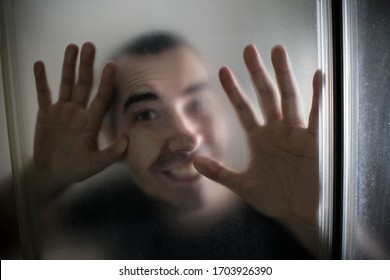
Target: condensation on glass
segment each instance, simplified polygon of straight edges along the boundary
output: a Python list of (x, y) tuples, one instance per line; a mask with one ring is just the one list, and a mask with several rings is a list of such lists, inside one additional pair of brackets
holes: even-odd
[(390, 1), (385, 1), (358, 0), (360, 1), (344, 1), (345, 59), (345, 149), (346, 153), (345, 170), (345, 177), (343, 257), (351, 259), (390, 259), (390, 220), (389, 216), (390, 206), (390, 114), (389, 106), (390, 102), (390, 22), (389, 18), (390, 10)]
[[(159, 29), (170, 30), (186, 36), (203, 54), (214, 74), (220, 65), (229, 65), (235, 72), (244, 90), (249, 93), (253, 93), (242, 59), (242, 50), (247, 43), (256, 44), (268, 69), (272, 69), (269, 57), (271, 48), (276, 44), (286, 44), (292, 62), (303, 103), (304, 113), (306, 120), (310, 110), (312, 91), (312, 77), (316, 69), (330, 62), (322, 57), (328, 42), (324, 36), (319, 44), (318, 32), (325, 32), (319, 27), (324, 23), (318, 17), (318, 5), (327, 1), (304, 0), (294, 1), (275, 0), (259, 1), (185, 1), (178, 0), (162, 1), (158, 0), (144, 1), (95, 1), (81, 0), (63, 1), (41, 0), (11, 0), (3, 2), (5, 23), (2, 27), (6, 31), (7, 39), (2, 41), (8, 52), (2, 56), (3, 77), (7, 84), (6, 88), (13, 93), (7, 103), (10, 107), (7, 115), (9, 136), (13, 161), (13, 174), (17, 184), (24, 185), (23, 170), (28, 167), (32, 155), (35, 119), (37, 107), (32, 67), (35, 60), (45, 61), (49, 81), (53, 95), (52, 99), (56, 100), (64, 47), (70, 43), (81, 44), (89, 40), (97, 46), (95, 81), (99, 80), (99, 73), (107, 58), (118, 44), (143, 31)], [(110, 205), (110, 209), (119, 220), (104, 220), (106, 216), (100, 215), (101, 223), (93, 223), (85, 215), (81, 218), (73, 213), (51, 213), (47, 214), (61, 217), (56, 224), (42, 224), (34, 219), (34, 208), (18, 208), (25, 258), (111, 258), (110, 250), (115, 255), (126, 256), (126, 241), (130, 237), (116, 227), (115, 222), (127, 222), (121, 205)], [(231, 140), (230, 146), (242, 148), (232, 150), (227, 162), (234, 167), (241, 167), (247, 158), (242, 132), (238, 131)], [(95, 194), (93, 189), (75, 186), (58, 202), (68, 206), (70, 197), (77, 202)], [(98, 204), (77, 205), (79, 213), (101, 214)], [(222, 103), (226, 108), (228, 122), (240, 127), (228, 102), (222, 98)], [(20, 204), (29, 205), (26, 189), (18, 189), (17, 194)], [(112, 189), (108, 188), (99, 193), (102, 198), (110, 198)], [(42, 230), (46, 233), (39, 237), (40, 243), (34, 234)], [(65, 218), (71, 220), (75, 228), (70, 228)], [(331, 211), (331, 206), (327, 205), (323, 211)], [(325, 116), (323, 129), (329, 123)], [(323, 224), (327, 232), (330, 222)], [(1, 130), (1, 137), (6, 137), (6, 133)], [(102, 180), (97, 176), (96, 181)]]

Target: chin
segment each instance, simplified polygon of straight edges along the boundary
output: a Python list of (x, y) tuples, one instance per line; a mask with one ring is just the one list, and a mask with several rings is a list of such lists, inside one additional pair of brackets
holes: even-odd
[[(158, 177), (159, 180), (154, 180), (153, 184), (145, 184), (154, 187), (146, 188), (141, 188), (146, 194), (161, 202), (170, 208), (175, 211), (189, 212), (202, 210), (210, 200), (211, 194), (214, 188), (213, 187), (206, 178), (199, 174), (191, 178), (176, 178), (172, 179), (172, 176), (167, 175)], [(141, 183), (139, 186), (143, 186)]]
[(190, 212), (200, 210), (205, 206), (206, 200), (204, 190), (202, 186), (192, 186), (181, 188), (176, 191), (175, 195), (170, 198), (169, 204), (175, 208), (179, 211)]

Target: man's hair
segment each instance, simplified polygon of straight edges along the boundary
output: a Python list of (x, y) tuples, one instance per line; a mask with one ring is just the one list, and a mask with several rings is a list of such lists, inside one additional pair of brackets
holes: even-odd
[(185, 40), (180, 36), (171, 32), (165, 31), (154, 31), (152, 32), (144, 33), (132, 39), (125, 44), (116, 52), (112, 58), (115, 60), (124, 55), (134, 55), (138, 56), (158, 54), (161, 52), (180, 46), (184, 45), (189, 46), (186, 40)]
[[(128, 55), (141, 56), (152, 55), (156, 55), (164, 51), (172, 49), (179, 46), (186, 46), (193, 49), (191, 45), (182, 37), (178, 35), (171, 32), (165, 31), (154, 31), (139, 35), (130, 40), (117, 50), (109, 59), (112, 60), (117, 61), (120, 57)], [(110, 127), (114, 136), (116, 133), (116, 120), (114, 104), (115, 104), (117, 96), (117, 90), (118, 89), (114, 88), (113, 96), (108, 110), (107, 115)]]

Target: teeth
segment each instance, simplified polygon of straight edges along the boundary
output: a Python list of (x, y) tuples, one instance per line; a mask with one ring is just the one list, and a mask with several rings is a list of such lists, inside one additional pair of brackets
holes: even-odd
[(189, 164), (189, 165), (177, 167), (177, 168), (170, 169), (169, 172), (175, 177), (180, 179), (185, 178), (193, 177), (199, 174), (195, 168), (194, 168), (193, 164)]

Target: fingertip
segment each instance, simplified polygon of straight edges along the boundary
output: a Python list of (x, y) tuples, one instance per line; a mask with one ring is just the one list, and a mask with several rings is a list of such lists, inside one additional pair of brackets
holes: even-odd
[(69, 64), (73, 64), (77, 57), (78, 51), (78, 47), (77, 45), (72, 43), (72, 44), (67, 45), (66, 49), (65, 50), (65, 59)]
[(286, 52), (286, 49), (284, 45), (280, 44), (276, 44), (276, 46), (275, 44), (271, 50), (271, 53), (281, 53)]
[(250, 43), (248, 44), (247, 44), (244, 50), (248, 50), (246, 49), (251, 50), (256, 50), (256, 47), (254, 43)]
[(94, 44), (90, 42), (85, 42), (82, 47), (81, 54), (81, 58), (89, 61), (93, 59), (95, 55), (96, 49)]
[(88, 41), (86, 42), (82, 45), (82, 49), (86, 49), (95, 50), (96, 48), (94, 44), (92, 42)]
[(271, 60), (276, 74), (283, 74), (289, 71), (290, 67), (290, 63), (286, 49), (283, 45), (279, 44), (273, 47), (271, 53)]
[(123, 136), (118, 139), (109, 147), (108, 152), (110, 159), (110, 161), (120, 158), (127, 149), (128, 145), (128, 138), (125, 136)]
[(39, 61), (35, 61), (34, 66), (35, 67), (40, 66), (38, 65), (43, 65), (43, 61), (41, 60), (37, 60)]
[(128, 145), (128, 140), (127, 136), (124, 135), (118, 140), (117, 145), (117, 150), (119, 155), (123, 154), (127, 149)]
[(246, 45), (244, 49), (244, 53), (250, 51), (248, 52), (255, 51), (256, 51), (256, 46), (252, 43), (250, 43)]
[(314, 85), (318, 86), (315, 88), (318, 88), (322, 84), (324, 77), (322, 71), (318, 69), (315, 73), (313, 77), (313, 85)]
[(237, 84), (235, 78), (233, 74), (228, 67), (224, 67), (220, 69), (219, 75), (219, 79), (223, 89), (229, 95), (231, 92), (232, 91), (237, 88)]
[(219, 76), (224, 75), (226, 75), (227, 72), (229, 72), (229, 68), (226, 66), (222, 66), (219, 70)]
[(236, 187), (240, 186), (239, 182), (240, 178), (239, 174), (229, 169), (220, 162), (210, 158), (202, 156), (197, 156), (194, 160), (194, 166), (197, 171), (204, 176), (216, 182), (229, 188), (234, 191)]
[(219, 172), (220, 166), (214, 161), (206, 157), (202, 156), (199, 156), (194, 159), (194, 166), (197, 171), (203, 175), (210, 178), (214, 178), (217, 173)]
[(229, 78), (229, 72), (230, 72), (228, 67), (226, 66), (224, 66), (220, 68), (218, 75), (219, 75), (219, 79), (223, 87), (225, 86), (225, 84)]
[(225, 66), (224, 66), (220, 68), (219, 73), (219, 77), (221, 82), (223, 83), (228, 81), (231, 80), (232, 76), (232, 74), (229, 67)]
[(253, 55), (257, 55), (258, 53), (257, 49), (255, 45), (251, 43), (252, 44), (249, 44), (245, 47), (243, 52), (244, 56), (244, 60), (245, 59), (251, 58)]
[(71, 43), (67, 45), (66, 48), (67, 49), (79, 50), (78, 49), (78, 48), (77, 44)]
[(114, 61), (110, 61), (108, 62), (107, 62), (105, 66), (103, 71), (105, 75), (106, 75), (111, 78), (115, 77), (117, 70), (117, 65)]
[(199, 171), (201, 171), (198, 169), (202, 169), (202, 166), (206, 163), (207, 159), (203, 156), (198, 156), (194, 158), (194, 162), (193, 163), (195, 168)]
[(250, 44), (244, 50), (244, 61), (249, 72), (253, 74), (254, 73), (258, 72), (262, 67), (261, 65), (263, 64), (259, 53), (255, 46), (256, 45)]
[(36, 77), (41, 76), (43, 72), (44, 68), (44, 63), (40, 60), (38, 61), (36, 61), (33, 66), (33, 70)]
[(280, 62), (281, 60), (285, 60), (287, 56), (287, 51), (283, 44), (276, 44), (271, 50), (271, 60), (274, 62)]
[(323, 74), (321, 70), (317, 70), (313, 76), (312, 86), (313, 88), (313, 94), (315, 98), (318, 98), (322, 91), (323, 79), (324, 79)]

